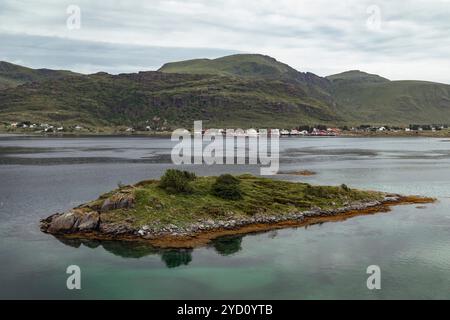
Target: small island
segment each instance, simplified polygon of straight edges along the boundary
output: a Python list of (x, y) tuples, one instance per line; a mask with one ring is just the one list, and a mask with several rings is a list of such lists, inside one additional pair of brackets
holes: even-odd
[(315, 186), (305, 183), (299, 183), (259, 177), (247, 174), (235, 176), (227, 174), (216, 177), (198, 177), (191, 172), (169, 169), (160, 180), (149, 180), (140, 182), (134, 185), (119, 185), (117, 189), (101, 196), (96, 200), (79, 206), (64, 213), (56, 213), (41, 221), (41, 231), (60, 237), (102, 240), (142, 241), (156, 247), (169, 248), (191, 248), (208, 244), (212, 240), (223, 236), (252, 233), (289, 227), (296, 227), (325, 222), (343, 220), (353, 216), (389, 211), (391, 205), (432, 203), (434, 199), (415, 196), (404, 196), (374, 191), (364, 191), (349, 188), (345, 185), (337, 186)]

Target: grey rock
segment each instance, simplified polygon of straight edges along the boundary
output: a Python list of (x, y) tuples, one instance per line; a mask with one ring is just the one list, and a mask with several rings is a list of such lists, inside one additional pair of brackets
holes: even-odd
[(102, 212), (106, 212), (118, 209), (128, 209), (133, 208), (135, 204), (135, 200), (134, 196), (130, 193), (119, 193), (121, 194), (116, 194), (105, 200), (102, 205), (100, 211)]
[(68, 212), (57, 216), (55, 216), (51, 221), (47, 230), (48, 232), (53, 234), (74, 232), (74, 226), (78, 219), (75, 212), (71, 211)]
[(79, 218), (78, 225), (78, 230), (82, 232), (91, 231), (95, 230), (98, 228), (100, 217), (99, 213), (94, 211), (92, 211), (84, 214)]
[(94, 211), (86, 212), (79, 210), (73, 210), (62, 214), (54, 215), (47, 223), (47, 232), (55, 234), (66, 233), (71, 233), (93, 231), (97, 229), (99, 224), (100, 217), (98, 213)]

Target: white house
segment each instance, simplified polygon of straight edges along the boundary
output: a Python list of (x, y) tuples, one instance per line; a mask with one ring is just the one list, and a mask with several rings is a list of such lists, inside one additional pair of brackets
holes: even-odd
[(271, 129), (270, 131), (270, 135), (277, 136), (281, 135), (280, 134), (280, 130), (278, 129)]
[(212, 128), (207, 130), (208, 134), (212, 136), (218, 136), (223, 135), (225, 131), (223, 130), (225, 129), (216, 129)]

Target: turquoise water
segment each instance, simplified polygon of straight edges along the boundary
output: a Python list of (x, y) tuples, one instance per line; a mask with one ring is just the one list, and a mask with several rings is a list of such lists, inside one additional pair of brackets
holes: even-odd
[[(76, 298), (187, 299), (203, 298), (262, 299), (333, 299), (450, 298), (450, 143), (445, 139), (423, 138), (289, 138), (281, 140), (281, 170), (312, 170), (318, 173), (313, 177), (277, 176), (282, 179), (305, 181), (316, 184), (345, 184), (355, 187), (438, 197), (439, 201), (419, 209), (416, 205), (395, 207), (391, 212), (353, 218), (345, 221), (311, 226), (306, 228), (286, 229), (240, 237), (220, 239), (207, 247), (191, 250), (159, 250), (149, 247), (118, 242), (90, 242), (60, 240), (39, 231), (38, 220), (52, 213), (69, 209), (116, 187), (118, 183), (132, 183), (143, 179), (159, 177), (170, 164), (170, 149), (172, 144), (168, 139), (144, 138), (42, 138), (0, 137), (0, 298), (53, 298), (72, 299)], [(225, 172), (259, 172), (258, 168), (247, 166), (203, 166), (187, 168), (205, 176)], [(66, 290), (66, 267), (74, 264), (80, 266), (82, 272), (81, 291)], [(366, 288), (366, 267), (377, 264), (381, 269), (381, 290), (371, 291)]]

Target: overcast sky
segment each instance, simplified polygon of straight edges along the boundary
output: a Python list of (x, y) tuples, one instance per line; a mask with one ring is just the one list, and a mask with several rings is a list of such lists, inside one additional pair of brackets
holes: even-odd
[[(84, 0), (57, 1), (43, 0), (0, 0), (0, 59), (33, 67), (61, 68), (87, 73), (102, 71), (116, 73), (158, 69), (164, 62), (195, 58), (213, 58), (239, 52), (267, 54), (301, 71), (309, 71), (323, 76), (354, 69), (375, 73), (391, 79), (418, 79), (450, 83), (450, 0), (309, 0), (244, 0), (184, 0), (104, 0), (100, 1)], [(77, 6), (81, 12), (78, 26)]]

